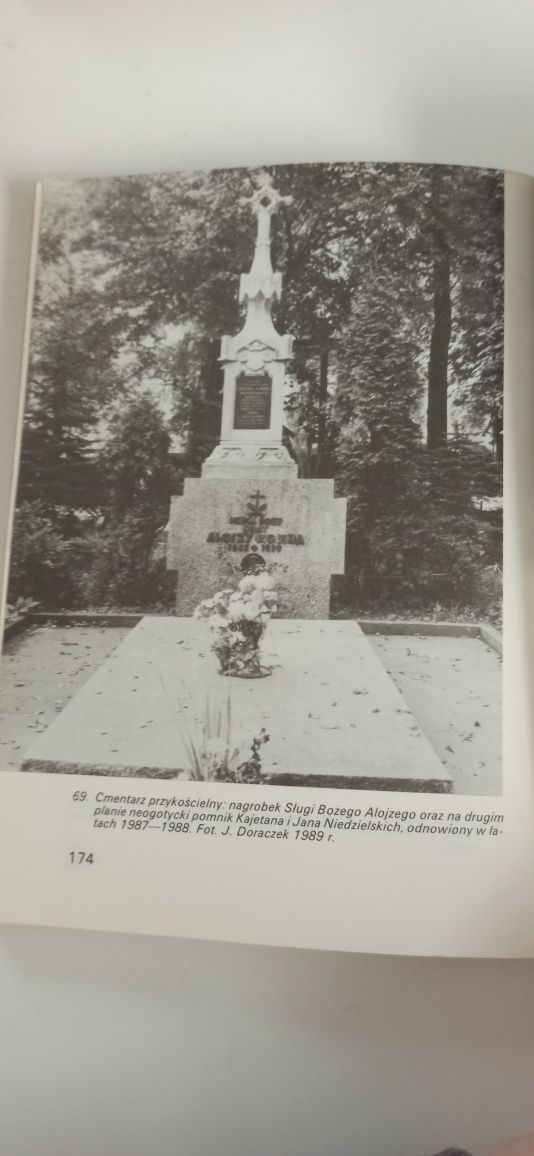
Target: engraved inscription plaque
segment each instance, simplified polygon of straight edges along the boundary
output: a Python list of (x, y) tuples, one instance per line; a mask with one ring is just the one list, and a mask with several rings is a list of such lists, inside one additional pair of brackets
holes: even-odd
[(270, 375), (265, 374), (249, 375), (242, 374), (237, 378), (236, 385), (234, 423), (234, 430), (270, 429), (272, 382)]

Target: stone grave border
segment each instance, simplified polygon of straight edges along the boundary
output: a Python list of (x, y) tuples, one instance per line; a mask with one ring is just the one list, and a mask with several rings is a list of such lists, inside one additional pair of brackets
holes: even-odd
[(479, 638), (498, 653), (502, 655), (503, 650), (502, 635), (493, 627), (488, 624), (473, 622), (461, 622), (406, 620), (381, 620), (357, 619), (358, 623), (364, 634), (406, 635), (421, 634), (438, 636), (461, 637), (474, 637)]
[(8, 624), (6, 623), (3, 630), (3, 640), (4, 642), (8, 641), (17, 635), (23, 632), (31, 626), (34, 612), (27, 612), (18, 616)]
[[(443, 621), (372, 619), (358, 618), (355, 619), (365, 635), (412, 635), (422, 634), (430, 636), (459, 637), (472, 637), (479, 638), (496, 652), (502, 655), (502, 636), (495, 628), (487, 624), (475, 622), (453, 622)], [(75, 612), (33, 611), (8, 627), (4, 633), (5, 641), (27, 628), (48, 623), (59, 625), (91, 625), (117, 627), (134, 627), (146, 616), (142, 613), (86, 612)], [(150, 617), (167, 617), (167, 615), (150, 615)]]

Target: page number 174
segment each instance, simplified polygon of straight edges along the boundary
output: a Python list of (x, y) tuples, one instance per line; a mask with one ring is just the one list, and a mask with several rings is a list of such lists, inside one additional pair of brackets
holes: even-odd
[(69, 852), (69, 862), (74, 865), (93, 865), (94, 861), (94, 854), (91, 850), (90, 852), (78, 850)]

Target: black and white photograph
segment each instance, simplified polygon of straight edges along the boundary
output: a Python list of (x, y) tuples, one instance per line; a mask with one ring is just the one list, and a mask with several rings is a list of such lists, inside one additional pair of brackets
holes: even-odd
[(42, 185), (28, 377), (12, 538), (1, 678), (0, 770), (11, 771), (324, 788), (492, 796), (502, 794), (501, 746), (504, 182), (499, 170), (420, 164), (324, 163), (49, 182)]

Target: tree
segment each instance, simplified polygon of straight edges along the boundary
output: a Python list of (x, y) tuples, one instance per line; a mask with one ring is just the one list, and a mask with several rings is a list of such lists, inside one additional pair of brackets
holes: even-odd
[(484, 430), (502, 393), (503, 353), (503, 175), (480, 169), (434, 166), (431, 175), (430, 224), (432, 264), (433, 319), (428, 366), (427, 442), (430, 447), (442, 445), (448, 437), (448, 414), (451, 384), (456, 405), (467, 411), (468, 418)]
[[(498, 456), (499, 403), (502, 380), (502, 179), (497, 173), (448, 167), (332, 164), (271, 168), (276, 187), (294, 199), (273, 217), (273, 264), (283, 274), (283, 295), (273, 314), (278, 329), (296, 337), (288, 401), (288, 438), (304, 476), (334, 476), (351, 500), (351, 573), (356, 584), (364, 573), (397, 573), (400, 561), (408, 577), (417, 573), (415, 541), (428, 541), (428, 552), (454, 535), (451, 521), (430, 535), (416, 514), (416, 495), (426, 518), (442, 506), (439, 469), (456, 495), (457, 541), (472, 533), (471, 443), (487, 444), (492, 431)], [(239, 201), (250, 189), (254, 175), (237, 169), (82, 182), (53, 187), (45, 200), (20, 498), (43, 503), (36, 512), (83, 554), (85, 570), (80, 596), (139, 605), (163, 591), (161, 559), (156, 562), (171, 493), (181, 481), (169, 468), (168, 446), (171, 433), (185, 446), (185, 472), (196, 474), (219, 437), (222, 388), (219, 337), (239, 330), (238, 275), (251, 266), (256, 228), (253, 216)], [(486, 494), (499, 483), (499, 468), (486, 452), (484, 469), (474, 471)]]
[(94, 604), (124, 604), (143, 607), (153, 605), (168, 594), (171, 585), (164, 572), (163, 532), (167, 521), (172, 483), (172, 469), (169, 456), (170, 437), (164, 420), (152, 397), (135, 395), (126, 406), (121, 406), (113, 422), (111, 434), (102, 447), (97, 464), (105, 477), (108, 495), (102, 525), (86, 534), (83, 542), (80, 587), (83, 593)]
[(165, 421), (155, 401), (148, 395), (139, 394), (117, 407), (110, 423), (110, 434), (100, 449), (97, 464), (104, 474), (109, 495), (108, 502), (112, 517), (120, 517), (129, 510), (140, 509), (149, 520), (161, 523), (167, 517), (171, 475), (169, 454), (170, 438)]
[(102, 253), (86, 245), (93, 199), (105, 200), (103, 189), (96, 190), (89, 197), (82, 181), (72, 186), (53, 182), (45, 199), (42, 217), (23, 442), (19, 483), (19, 499), (25, 501), (38, 499), (53, 517), (59, 510), (63, 523), (66, 511), (96, 506), (101, 495), (93, 463), (96, 428), (109, 390), (117, 384), (110, 375), (109, 368), (114, 342), (114, 326), (107, 309), (107, 263)]
[(452, 326), (451, 279), (451, 261), (449, 243), (449, 231), (445, 205), (444, 172), (438, 165), (432, 169), (431, 188), (432, 278), (433, 306), (433, 318), (430, 341), (428, 369), (427, 443), (430, 449), (442, 445), (447, 441), (448, 425), (448, 394), (449, 348)]
[(38, 500), (20, 502), (16, 511), (10, 563), (8, 602), (14, 602), (18, 597), (31, 598), (41, 605), (56, 608), (70, 605), (75, 590), (75, 556), (62, 528), (58, 526), (57, 519), (52, 517), (45, 503)]

